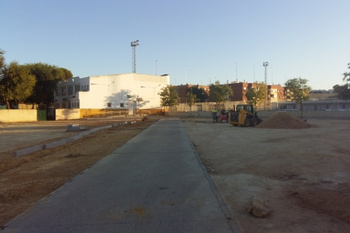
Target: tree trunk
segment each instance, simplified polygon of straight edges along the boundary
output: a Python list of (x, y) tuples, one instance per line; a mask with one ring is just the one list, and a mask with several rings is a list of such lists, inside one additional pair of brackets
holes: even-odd
[(4, 102), (6, 103), (6, 109), (10, 109), (10, 103), (8, 99), (6, 98), (4, 98)]

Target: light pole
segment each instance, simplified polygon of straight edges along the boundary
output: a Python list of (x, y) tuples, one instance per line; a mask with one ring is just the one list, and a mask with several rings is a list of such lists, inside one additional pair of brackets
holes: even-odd
[(266, 93), (265, 99), (264, 110), (266, 110), (266, 106), (268, 97), (268, 92), (267, 77), (267, 66), (270, 64), (267, 62), (263, 62), (263, 66), (265, 67), (265, 79), (266, 91), (265, 95)]
[(138, 40), (131, 42), (131, 46), (133, 50), (133, 67), (132, 72), (135, 73), (136, 73), (136, 46), (140, 45), (139, 44), (139, 40)]

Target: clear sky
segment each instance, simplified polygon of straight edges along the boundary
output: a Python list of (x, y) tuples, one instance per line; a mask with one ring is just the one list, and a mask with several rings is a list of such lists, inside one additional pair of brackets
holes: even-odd
[(347, 71), (347, 65), (350, 61), (350, 0), (185, 0), (0, 0), (0, 49), (4, 50), (6, 62), (17, 61), (21, 64), (41, 62), (66, 68), (72, 71), (73, 75), (83, 77), (94, 75), (119, 74), (132, 72), (132, 41), (139, 40), (139, 44), (136, 48), (136, 65), (137, 73), (152, 74), (170, 74), (170, 82), (174, 85), (189, 83), (207, 85), (216, 81), (223, 83), (239, 80), (249, 82), (264, 81), (265, 75), (263, 62), (268, 62), (268, 84), (284, 84), (288, 79), (301, 77), (309, 80), (308, 84), (314, 89), (331, 89), (336, 84), (344, 84), (342, 74)]

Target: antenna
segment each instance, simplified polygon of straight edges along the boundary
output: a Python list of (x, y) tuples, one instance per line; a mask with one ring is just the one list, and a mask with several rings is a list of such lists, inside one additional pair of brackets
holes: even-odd
[(135, 73), (136, 73), (136, 46), (140, 45), (139, 44), (139, 40), (138, 40), (131, 42), (131, 46), (133, 51), (133, 65), (132, 69), (133, 67), (132, 72)]

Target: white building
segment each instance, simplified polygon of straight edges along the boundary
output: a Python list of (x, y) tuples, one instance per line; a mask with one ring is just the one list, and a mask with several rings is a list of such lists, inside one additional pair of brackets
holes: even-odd
[(140, 109), (161, 108), (159, 91), (167, 85), (169, 85), (169, 75), (163, 75), (159, 76), (133, 73), (128, 73), (126, 74), (106, 75), (85, 77), (85, 78), (74, 77), (66, 81), (60, 81), (58, 84), (58, 88), (54, 96), (56, 109), (63, 108), (97, 109), (127, 109), (136, 108)]

